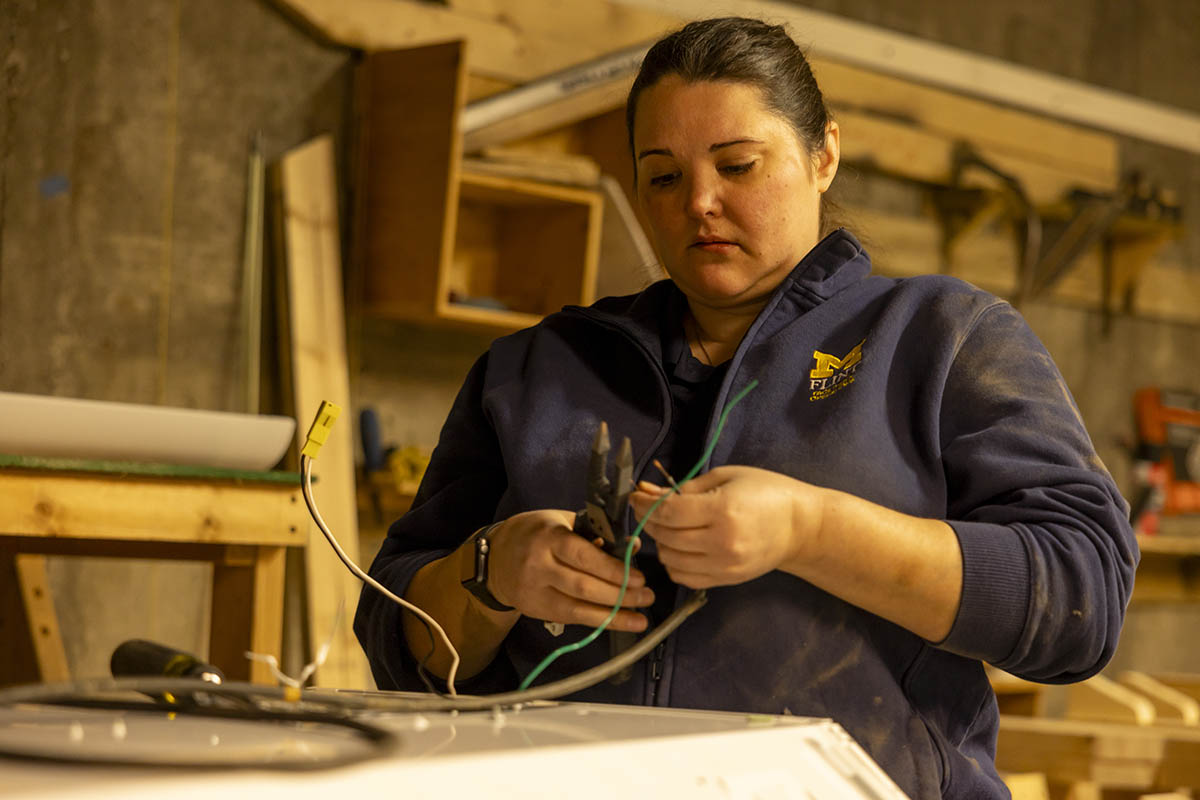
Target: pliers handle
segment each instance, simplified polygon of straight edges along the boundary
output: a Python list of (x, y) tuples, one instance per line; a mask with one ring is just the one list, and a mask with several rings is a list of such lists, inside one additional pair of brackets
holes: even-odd
[(608, 459), (611, 448), (608, 426), (605, 421), (601, 421), (592, 445), (588, 468), (585, 508), (577, 512), (574, 530), (590, 540), (599, 539), (607, 553), (623, 559), (629, 536), (626, 524), (629, 495), (633, 488), (633, 459), (630, 438), (624, 437), (616, 457), (616, 479), (611, 483), (608, 477)]

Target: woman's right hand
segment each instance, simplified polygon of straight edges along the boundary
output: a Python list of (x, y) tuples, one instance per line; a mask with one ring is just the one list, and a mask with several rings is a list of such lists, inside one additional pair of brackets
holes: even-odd
[[(605, 620), (618, 599), (624, 571), (624, 563), (572, 531), (575, 513), (563, 510), (536, 510), (513, 515), (492, 532), (488, 574), (488, 587), (496, 599), (528, 616), (547, 621), (596, 627)], [(641, 632), (647, 628), (647, 617), (630, 609), (649, 606), (654, 598), (641, 571), (631, 568), (628, 586), (621, 610), (609, 626), (610, 630)]]

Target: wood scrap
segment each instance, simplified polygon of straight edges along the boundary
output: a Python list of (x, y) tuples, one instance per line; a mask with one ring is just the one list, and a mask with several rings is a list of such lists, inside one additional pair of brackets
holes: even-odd
[(1068, 719), (1118, 722), (1146, 726), (1153, 725), (1157, 716), (1152, 702), (1140, 694), (1102, 675), (1096, 675), (1089, 679), (1069, 686), (1066, 715)]
[(1200, 726), (1200, 702), (1184, 693), (1158, 681), (1144, 672), (1129, 670), (1119, 674), (1118, 679), (1120, 683), (1147, 698), (1155, 707), (1156, 721), (1161, 724), (1181, 724), (1187, 726)]
[(1011, 793), (1013, 800), (1050, 800), (1049, 788), (1045, 776), (1040, 773), (1008, 773), (1001, 776), (1004, 783)]
[(1156, 681), (1199, 701), (1200, 701), (1200, 673), (1168, 672), (1156, 672), (1151, 675)]
[(541, 153), (529, 150), (518, 150), (496, 147), (485, 148), (481, 157), (462, 159), (462, 169), (467, 172), (577, 186), (594, 187), (600, 180), (600, 170), (595, 161), (585, 156), (563, 153)]
[[(286, 153), (277, 166), (284, 255), (286, 259), (286, 313), (281, 315), (287, 333), (280, 337), (287, 343), (298, 440), (303, 445), (311, 420), (323, 399), (350, 410), (336, 185), (332, 136), (325, 135)], [(310, 659), (326, 641), (333, 640), (326, 663), (316, 671), (316, 685), (343, 688), (368, 688), (365, 658), (350, 625), (361, 586), (340, 561), (313, 523), (310, 527), (306, 561)], [(342, 424), (334, 426), (312, 469), (319, 481), (314, 492), (323, 517), (352, 561), (359, 558), (352, 421), (348, 412)]]
[(615, 179), (605, 174), (599, 183), (605, 199), (596, 292), (597, 297), (626, 295), (639, 291), (654, 282), (666, 277), (633, 209), (630, 205), (625, 194)]
[[(1091, 781), (1106, 787), (1134, 789), (1155, 788), (1157, 776), (1163, 761), (1170, 729), (1109, 723), (1001, 715), (996, 765), (1002, 772), (1035, 772), (1044, 774), (1050, 783), (1070, 784)], [(1200, 746), (1200, 735), (1187, 741)]]

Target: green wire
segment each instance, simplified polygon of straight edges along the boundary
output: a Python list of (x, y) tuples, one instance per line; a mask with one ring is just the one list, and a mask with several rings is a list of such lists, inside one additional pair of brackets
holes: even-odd
[(632, 555), (635, 543), (639, 538), (647, 521), (660, 504), (685, 483), (695, 477), (709, 459), (718, 441), (729, 414), (733, 407), (758, 385), (758, 380), (752, 379), (749, 384), (736, 394), (727, 404), (723, 410), (713, 435), (704, 453), (682, 480), (656, 500), (637, 525), (629, 539), (624, 556), (624, 576), (617, 601), (606, 619), (585, 637), (577, 642), (559, 647), (544, 658), (525, 678), (519, 686), (520, 691), (528, 689), (531, 684), (547, 667), (561, 656), (578, 650), (593, 642), (613, 621), (620, 608), (625, 596), (630, 575)]

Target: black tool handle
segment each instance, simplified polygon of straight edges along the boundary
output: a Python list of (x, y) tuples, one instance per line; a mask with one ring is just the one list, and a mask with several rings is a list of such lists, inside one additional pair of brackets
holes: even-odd
[(217, 678), (218, 683), (224, 680), (224, 675), (217, 667), (206, 663), (189, 653), (147, 640), (133, 639), (123, 643), (114, 650), (109, 664), (114, 677), (154, 676), (177, 677)]

